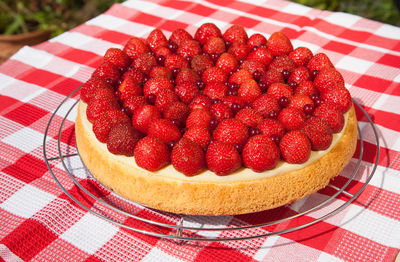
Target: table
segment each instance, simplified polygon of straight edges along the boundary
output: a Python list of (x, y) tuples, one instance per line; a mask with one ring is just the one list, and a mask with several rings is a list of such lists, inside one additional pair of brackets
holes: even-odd
[[(120, 4), (116, 4), (103, 14), (73, 29), (37, 46), (23, 48), (0, 67), (0, 260), (9, 261), (179, 261), (394, 261), (400, 249), (400, 34), (400, 28), (346, 14), (321, 11), (282, 0), (258, 1), (216, 0), (200, 1), (154, 0), (148, 1), (130, 0)], [(376, 172), (362, 194), (346, 208), (316, 224), (289, 233), (247, 240), (218, 242), (191, 241), (183, 242), (148, 236), (125, 229), (99, 218), (76, 204), (61, 190), (50, 173), (43, 156), (43, 136), (52, 114), (67, 95), (88, 79), (108, 48), (121, 47), (133, 35), (145, 38), (154, 27), (159, 27), (168, 36), (177, 27), (186, 28), (191, 34), (204, 22), (213, 22), (223, 30), (231, 24), (240, 24), (247, 28), (249, 35), (259, 32), (268, 37), (272, 32), (282, 31), (291, 38), (295, 47), (306, 46), (315, 53), (325, 52), (343, 75), (350, 92), (375, 123), (380, 142), (380, 156), (377, 160), (377, 144), (367, 118), (357, 109), (359, 125), (364, 141), (364, 152), (360, 164), (361, 168), (345, 191), (353, 193), (363, 186), (376, 161)], [(67, 117), (60, 139), (61, 147), (74, 148), (74, 113)], [(50, 166), (57, 171), (57, 176), (71, 194), (79, 195), (77, 187), (70, 181), (60, 162), (51, 162)], [(47, 135), (48, 157), (56, 156), (58, 130), (50, 128)], [(239, 216), (217, 218), (219, 225), (228, 225), (247, 218)], [(62, 121), (65, 110), (56, 113), (52, 120), (58, 124)], [(313, 199), (307, 199), (291, 207), (296, 212)], [(343, 178), (358, 160), (354, 159), (338, 178)], [(343, 204), (350, 198), (343, 193), (335, 199)], [(66, 101), (71, 106), (80, 96), (76, 94)], [(316, 211), (306, 215), (303, 220), (308, 221), (319, 213)], [(289, 223), (278, 224), (281, 229), (287, 228)], [(155, 213), (147, 212), (149, 218)], [(316, 197), (324, 195), (320, 191)]]

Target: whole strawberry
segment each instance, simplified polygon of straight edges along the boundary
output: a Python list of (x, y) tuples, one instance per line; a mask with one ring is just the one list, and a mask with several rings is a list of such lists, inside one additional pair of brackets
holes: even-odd
[(96, 90), (101, 88), (108, 89), (113, 92), (113, 87), (109, 84), (103, 79), (98, 77), (91, 77), (88, 81), (83, 84), (81, 89), (80, 90), (80, 97), (84, 102), (89, 103), (90, 99), (93, 97)]
[(106, 111), (114, 109), (119, 109), (119, 104), (116, 97), (115, 96), (113, 90), (101, 88), (96, 90), (93, 96), (89, 102), (86, 110), (86, 114), (89, 121), (92, 123), (100, 116), (100, 114)]
[(285, 70), (291, 72), (295, 70), (297, 66), (296, 65), (287, 55), (282, 55), (277, 57), (271, 62), (270, 66), (269, 64), (269, 69), (273, 70), (277, 70), (278, 72), (283, 73)]
[(253, 79), (253, 78), (252, 74), (249, 71), (242, 69), (233, 73), (229, 78), (229, 83), (235, 83), (239, 85), (240, 87), (240, 85), (248, 80)]
[(233, 144), (244, 145), (246, 142), (249, 136), (248, 129), (245, 124), (243, 124), (240, 120), (233, 118), (229, 119), (228, 119), (221, 121), (214, 131), (213, 136), (217, 141), (221, 141), (227, 143)]
[(327, 90), (321, 93), (320, 97), (324, 100), (326, 101), (330, 101), (336, 103), (339, 107), (342, 113), (346, 112), (350, 109), (352, 105), (352, 101), (350, 93), (343, 85), (338, 85), (327, 89)]
[(260, 76), (266, 72), (265, 67), (265, 65), (260, 62), (256, 60), (246, 60), (240, 65), (240, 69), (243, 69), (249, 71), (254, 77), (255, 72), (259, 72), (257, 73), (261, 75)]
[(98, 66), (94, 72), (93, 71), (92, 77), (98, 77), (104, 79), (107, 83), (111, 85), (115, 85), (118, 81), (120, 77), (120, 72), (118, 68), (116, 66), (109, 62), (103, 62), (99, 67)]
[(291, 131), (285, 134), (281, 140), (279, 146), (281, 153), (283, 159), (287, 162), (291, 164), (301, 164), (305, 162), (309, 159), (311, 152), (311, 144), (306, 135), (300, 131), (296, 130), (295, 131)]
[(274, 57), (273, 56), (269, 50), (264, 46), (257, 48), (248, 55), (247, 59), (250, 60), (255, 60), (261, 63), (265, 66), (268, 66), (272, 61)]
[(251, 79), (252, 80), (248, 80), (240, 85), (240, 87), (238, 91), (238, 96), (243, 99), (246, 103), (250, 104), (256, 100), (262, 93), (260, 88), (255, 80)]
[[(282, 75), (282, 73), (275, 69), (269, 69), (262, 75), (259, 81), (260, 85), (260, 89), (261, 88), (264, 93), (268, 87), (274, 83), (285, 83), (285, 81)], [(260, 84), (262, 83), (263, 85)]]
[(156, 28), (150, 33), (146, 40), (148, 45), (151, 49), (154, 52), (160, 48), (161, 47), (165, 47), (168, 45), (168, 41), (165, 36), (160, 29)]
[(199, 95), (195, 97), (189, 105), (189, 109), (191, 110), (200, 109), (204, 109), (209, 110), (211, 106), (211, 99), (207, 96), (203, 95)]
[(158, 91), (159, 91), (162, 89), (173, 89), (173, 86), (167, 78), (151, 78), (144, 84), (143, 91), (145, 97), (147, 98), (149, 94), (152, 94), (157, 95)]
[(136, 59), (138, 55), (143, 53), (147, 53), (149, 50), (146, 44), (140, 39), (136, 37), (131, 37), (133, 38), (129, 39), (125, 46), (123, 50), (132, 60)]
[(288, 55), (291, 60), (294, 61), (297, 66), (306, 66), (313, 56), (311, 50), (305, 47), (298, 47), (289, 53), (289, 55)]
[(319, 72), (327, 68), (334, 68), (333, 64), (332, 63), (326, 54), (322, 53), (317, 53), (319, 54), (314, 55), (307, 64), (307, 68), (312, 72), (315, 70), (319, 71)]
[(273, 83), (275, 84), (271, 84), (266, 93), (272, 95), (279, 101), (280, 98), (284, 96), (290, 100), (291, 99), (293, 95), (293, 91), (291, 87), (290, 88), (287, 84), (279, 83)]
[(179, 102), (179, 98), (175, 93), (173, 90), (166, 88), (162, 89), (160, 89), (157, 93), (156, 97), (155, 104), (154, 104), (160, 112), (164, 112), (170, 105), (176, 102)]
[(130, 123), (126, 122), (122, 122), (111, 127), (106, 143), (107, 145), (107, 149), (112, 153), (118, 155), (133, 156), (135, 147), (139, 140), (142, 136), (139, 132), (132, 127)]
[(323, 103), (315, 109), (314, 114), (315, 116), (320, 118), (332, 129), (333, 133), (337, 133), (341, 131), (343, 129), (345, 121), (344, 117), (341, 111), (340, 110), (339, 106), (334, 103), (329, 101), (326, 101)]
[(263, 94), (255, 100), (254, 100), (252, 104), (251, 104), (253, 109), (261, 113), (263, 117), (269, 117), (270, 112), (273, 111), (277, 113), (281, 110), (280, 109), (277, 98), (276, 97), (270, 94)]
[(267, 42), (267, 46), (269, 51), (275, 56), (288, 55), (292, 50), (293, 52), (293, 47), (289, 39), (284, 33), (280, 32), (274, 32), (270, 37)]
[(113, 110), (109, 110), (102, 113), (100, 115), (94, 122), (92, 128), (94, 133), (96, 137), (100, 142), (105, 143), (107, 140), (110, 131), (112, 127), (113, 126), (120, 123), (124, 122), (129, 123), (130, 121), (129, 117), (124, 113), (120, 110), (114, 109)]
[(124, 101), (123, 102), (123, 107), (127, 110), (128, 110), (131, 115), (137, 108), (146, 105), (146, 100), (144, 96), (134, 96), (128, 98)]
[(141, 96), (142, 94), (142, 89), (140, 85), (132, 78), (126, 78), (126, 79), (122, 81), (118, 88), (119, 94), (119, 98), (123, 101), (127, 100), (129, 97), (136, 96)]
[(283, 109), (282, 110), (278, 115), (278, 119), (287, 130), (296, 130), (301, 129), (304, 125), (306, 120), (306, 116), (303, 111), (297, 108), (293, 107), (288, 107)]
[(313, 82), (314, 86), (321, 92), (323, 92), (338, 85), (344, 85), (344, 80), (342, 75), (338, 71), (333, 68), (327, 68), (322, 70), (316, 75), (316, 76)]
[(161, 117), (161, 115), (159, 111), (155, 106), (151, 105), (145, 105), (138, 108), (133, 112), (132, 119), (132, 123), (133, 127), (145, 134), (147, 134), (150, 123), (156, 119), (162, 118)]
[(210, 111), (212, 118), (213, 118), (220, 122), (223, 120), (230, 118), (231, 118), (234, 116), (230, 106), (229, 107), (226, 103), (220, 102), (214, 104), (210, 106)]
[(238, 60), (245, 59), (248, 55), (250, 51), (246, 43), (238, 42), (233, 42), (233, 43), (228, 50), (228, 53), (230, 53)]
[(194, 56), (192, 60), (191, 61), (191, 68), (196, 72), (202, 72), (206, 69), (214, 66), (214, 64), (212, 60), (209, 55), (205, 54), (201, 54), (201, 55)]
[(263, 117), (260, 112), (257, 111), (251, 108), (242, 108), (235, 116), (235, 118), (239, 120), (247, 126), (250, 127), (257, 127), (258, 124), (262, 121), (263, 121)]
[(266, 46), (267, 42), (267, 39), (261, 34), (257, 33), (252, 35), (248, 38), (247, 44), (250, 49), (252, 49), (254, 47)]
[(172, 42), (176, 43), (179, 47), (184, 41), (188, 40), (192, 40), (193, 38), (186, 30), (182, 29), (175, 29), (172, 33), (169, 40)]
[(221, 54), (225, 52), (226, 51), (225, 44), (224, 40), (222, 38), (218, 37), (212, 37), (208, 39), (208, 40), (203, 46), (203, 51), (209, 54)]
[(196, 109), (192, 111), (191, 111), (186, 121), (186, 126), (189, 130), (190, 129), (194, 127), (205, 127), (203, 128), (209, 129), (210, 127), (211, 115), (209, 111), (205, 109)]
[(210, 67), (205, 70), (202, 75), (202, 81), (206, 84), (210, 83), (215, 82), (225, 83), (227, 80), (227, 73), (221, 69), (217, 67)]
[(198, 174), (204, 169), (205, 163), (205, 157), (203, 149), (201, 146), (186, 138), (182, 138), (173, 148), (171, 154), (171, 162), (175, 169), (180, 172), (188, 176), (193, 176)]
[(172, 71), (175, 68), (184, 69), (182, 68), (187, 68), (189, 67), (189, 63), (183, 56), (176, 54), (172, 54), (167, 57), (164, 63), (164, 66), (168, 68), (168, 69)]
[(160, 138), (164, 143), (167, 143), (171, 141), (178, 141), (181, 137), (181, 133), (177, 126), (173, 124), (170, 120), (166, 119), (163, 119), (159, 118), (161, 119), (156, 119), (152, 121), (149, 125), (148, 130), (148, 135), (151, 136)]
[(184, 68), (180, 70), (175, 79), (175, 83), (178, 84), (180, 84), (188, 82), (192, 83), (196, 83), (196, 81), (200, 80), (200, 78), (198, 74), (193, 70), (189, 68)]
[(144, 73), (140, 71), (140, 70), (136, 68), (131, 67), (122, 75), (121, 80), (125, 80), (127, 78), (132, 78), (137, 81), (136, 82), (140, 83), (144, 82), (144, 77), (145, 77)]
[(167, 146), (161, 139), (151, 136), (147, 136), (139, 140), (134, 150), (134, 155), (136, 164), (140, 167), (153, 172), (158, 170), (165, 166), (169, 163), (170, 159), (170, 154)]
[(185, 125), (186, 120), (190, 112), (190, 111), (187, 105), (181, 102), (174, 102), (164, 110), (163, 114), (164, 118), (171, 120), (171, 121), (176, 123), (177, 126), (184, 127)]
[(157, 64), (156, 60), (152, 54), (148, 53), (142, 53), (144, 54), (139, 54), (135, 60), (133, 61), (132, 66), (140, 70), (144, 73), (146, 74), (150, 74), (152, 68), (156, 66)]
[(116, 48), (109, 48), (106, 52), (103, 59), (103, 62), (109, 62), (111, 63), (122, 71), (123, 71), (130, 66), (131, 62), (131, 58), (120, 49)]
[(294, 107), (300, 110), (304, 111), (305, 104), (306, 105), (310, 105), (314, 107), (314, 103), (312, 99), (308, 96), (307, 95), (297, 94), (292, 97), (290, 101), (289, 107)]
[(220, 176), (228, 175), (232, 173), (241, 167), (241, 160), (240, 156), (238, 152), (233, 145), (218, 141), (214, 141), (208, 146), (206, 153), (206, 162), (208, 169)]
[(302, 129), (302, 130), (310, 140), (312, 148), (312, 150), (324, 150), (328, 149), (331, 144), (333, 137), (332, 132), (328, 125), (322, 120), (320, 118), (314, 117), (310, 117), (306, 122), (305, 126)]
[(309, 96), (313, 94), (318, 94), (318, 90), (316, 89), (311, 81), (305, 81), (301, 83), (300, 83), (295, 90), (294, 95), (302, 94), (303, 95)]
[(307, 68), (303, 66), (300, 66), (291, 72), (289, 79), (287, 81), (288, 83), (293, 82), (297, 83), (296, 84), (296, 87), (299, 83), (300, 84), (305, 81), (309, 81), (311, 80), (311, 76), (310, 73)]
[(225, 96), (228, 89), (226, 85), (224, 83), (216, 82), (211, 82), (213, 83), (208, 83), (203, 91), (203, 94), (208, 96), (209, 98), (214, 99), (221, 99)]
[(284, 135), (285, 133), (285, 129), (284, 127), (278, 120), (274, 119), (267, 118), (263, 120), (257, 125), (257, 127), (260, 131), (261, 134), (266, 136), (269, 137), (272, 135), (276, 135), (280, 140)]
[(189, 128), (184, 134), (183, 137), (189, 139), (199, 145), (204, 149), (206, 149), (211, 139), (211, 136), (209, 131), (207, 128), (198, 126), (194, 126), (196, 127)]
[(217, 67), (228, 73), (237, 69), (238, 68), (238, 64), (237, 60), (232, 54), (228, 53), (222, 53), (216, 62), (216, 67)]
[(172, 73), (168, 68), (161, 66), (153, 66), (149, 74), (149, 77), (152, 78), (163, 78), (172, 79)]
[(186, 104), (190, 104), (190, 103), (196, 96), (200, 95), (200, 92), (198, 88), (194, 83), (189, 82), (185, 82), (176, 85), (174, 91), (178, 96), (181, 101)]
[(178, 54), (184, 57), (193, 57), (202, 53), (201, 47), (198, 41), (194, 40), (186, 40), (185, 42), (181, 43), (177, 50), (177, 54)]
[(227, 29), (223, 35), (224, 40), (226, 41), (230, 41), (231, 43), (238, 42), (246, 44), (247, 42), (248, 36), (245, 30), (242, 26), (238, 25), (232, 25), (231, 27)]
[(280, 159), (280, 152), (278, 146), (272, 141), (270, 137), (262, 135), (257, 135), (250, 138), (244, 147), (242, 153), (243, 165), (251, 169), (256, 172), (263, 172), (263, 171), (275, 168)]
[(211, 37), (221, 37), (222, 35), (220, 30), (215, 24), (211, 23), (204, 23), (199, 27), (195, 33), (194, 38), (202, 44), (204, 45)]

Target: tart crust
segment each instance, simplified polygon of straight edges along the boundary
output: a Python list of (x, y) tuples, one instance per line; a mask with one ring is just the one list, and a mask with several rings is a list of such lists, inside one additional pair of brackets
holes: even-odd
[(87, 120), (83, 102), (79, 101), (78, 112), (75, 127), (77, 145), (81, 157), (86, 166), (99, 181), (125, 198), (152, 208), (175, 213), (194, 215), (234, 215), (261, 211), (281, 206), (295, 201), (315, 192), (324, 187), (348, 164), (354, 153), (357, 141), (357, 123), (354, 106), (350, 109), (346, 126), (342, 136), (329, 152), (310, 164), (299, 169), (268, 177), (257, 179), (221, 182), (217, 181), (202, 181), (161, 176), (122, 161), (117, 160), (105, 147), (101, 147), (90, 129), (83, 123)]

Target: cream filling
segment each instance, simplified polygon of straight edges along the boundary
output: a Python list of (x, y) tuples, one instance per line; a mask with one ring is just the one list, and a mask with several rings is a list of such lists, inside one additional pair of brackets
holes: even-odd
[[(345, 119), (345, 125), (341, 132), (333, 135), (333, 139), (331, 145), (327, 150), (319, 151), (312, 151), (309, 160), (302, 164), (290, 164), (281, 160), (276, 167), (276, 168), (259, 173), (243, 167), (231, 174), (226, 176), (219, 176), (209, 170), (205, 170), (196, 176), (188, 177), (174, 169), (174, 168), (171, 164), (157, 171), (151, 173), (151, 174), (168, 178), (188, 180), (190, 181), (225, 182), (259, 179), (269, 177), (299, 169), (311, 164), (329, 152), (341, 138), (347, 125), (348, 119), (348, 112), (344, 115)], [(88, 120), (86, 116), (86, 104), (80, 101), (80, 112), (77, 113), (81, 116), (85, 132), (87, 132), (95, 145), (99, 148), (110, 158), (118, 162), (119, 161), (129, 166), (130, 165), (135, 169), (143, 172), (144, 173), (149, 173), (149, 171), (137, 166), (134, 157), (129, 157), (121, 155), (115, 155), (109, 152), (105, 143), (98, 141), (92, 130), (92, 125)]]

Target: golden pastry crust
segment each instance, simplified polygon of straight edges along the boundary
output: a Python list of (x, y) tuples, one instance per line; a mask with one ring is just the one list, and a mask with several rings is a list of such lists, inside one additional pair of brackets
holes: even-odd
[(305, 167), (285, 173), (259, 179), (221, 182), (209, 181), (188, 180), (161, 176), (115, 159), (104, 147), (100, 147), (98, 142), (92, 134), (92, 130), (85, 125), (86, 115), (82, 107), (82, 100), (78, 107), (78, 113), (75, 126), (77, 146), (81, 157), (86, 166), (95, 177), (105, 185), (124, 197), (135, 202), (143, 204), (149, 207), (169, 212), (194, 215), (234, 215), (261, 211), (281, 206), (295, 201), (315, 192), (324, 187), (348, 164), (356, 148), (357, 136), (357, 122), (353, 106), (350, 110), (347, 124), (341, 138), (329, 152)]

